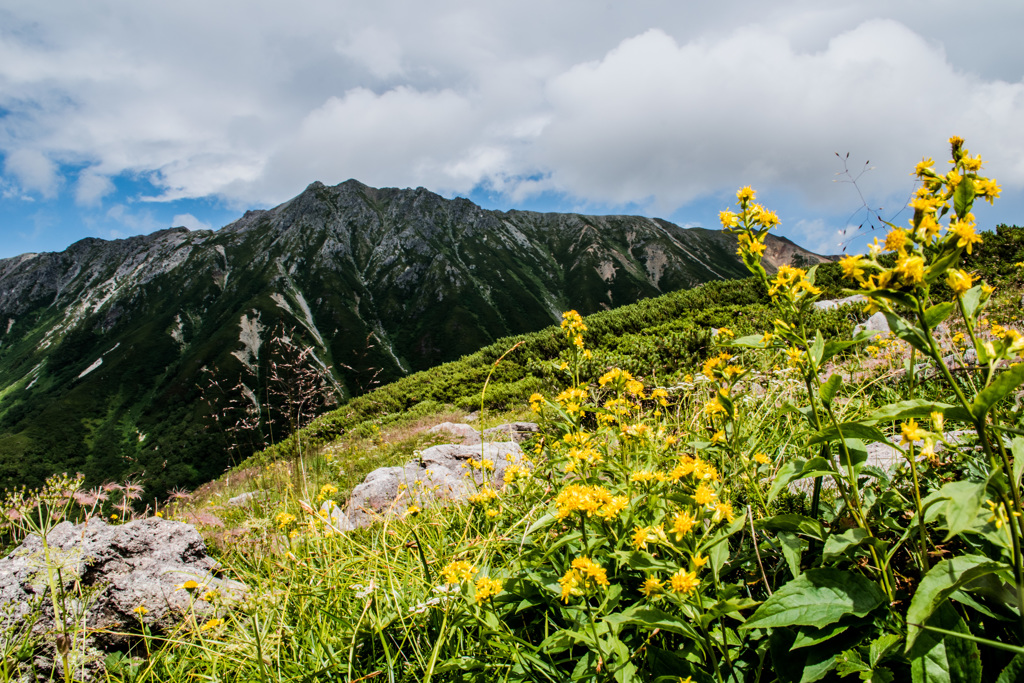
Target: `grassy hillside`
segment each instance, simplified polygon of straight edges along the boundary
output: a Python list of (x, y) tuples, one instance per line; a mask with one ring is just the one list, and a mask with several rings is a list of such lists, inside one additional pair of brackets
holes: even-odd
[[(795, 269), (741, 281), (711, 284), (497, 342), (472, 355), (359, 396), (197, 494), (160, 511), (202, 525), (229, 574), (250, 584), (253, 596), (241, 605), (222, 604), (224, 616), (163, 634), (142, 633), (131, 651), (107, 658), (110, 681), (152, 681), (716, 681), (1012, 681), (1024, 667), (1024, 518), (1022, 514), (1024, 334), (1019, 327), (1024, 230), (1004, 227), (974, 243), (973, 229), (953, 224), (938, 233), (891, 231), (889, 257), (854, 259), (810, 273)], [(526, 446), (528, 472), (496, 492), (480, 485), (472, 503), (433, 506), (350, 533), (336, 533), (314, 510), (327, 498), (343, 504), (348, 490), (368, 469), (402, 462), (437, 439), (426, 427), (476, 409), (487, 377), (482, 426), (531, 414), (541, 425), (540, 435)], [(893, 336), (850, 335), (862, 306), (816, 313), (813, 302), (842, 294), (847, 285), (889, 312)], [(736, 224), (756, 241), (758, 215), (747, 202)], [(229, 495), (262, 490), (264, 497), (243, 508), (224, 505)], [(36, 644), (23, 634), (5, 653), (13, 661)], [(952, 214), (965, 223), (970, 203), (960, 192)]]

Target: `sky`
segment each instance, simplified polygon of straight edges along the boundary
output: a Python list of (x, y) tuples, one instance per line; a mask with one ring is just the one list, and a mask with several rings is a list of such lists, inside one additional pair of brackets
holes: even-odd
[(1024, 223), (1024, 3), (1017, 1), (832, 0), (605, 1), (599, 0), (376, 0), (179, 0), (160, 3), (135, 0), (5, 0), (0, 7), (0, 259), (28, 252), (59, 251), (85, 237), (116, 239), (180, 225), (193, 229), (220, 228), (252, 208), (273, 208), (317, 180), (332, 185), (353, 178), (375, 187), (425, 187), (447, 197), (466, 196), (486, 208), (649, 215), (687, 226), (718, 227), (717, 212), (732, 207), (736, 189), (750, 184), (783, 221), (778, 233), (820, 253), (862, 252), (882, 219), (905, 224), (914, 164), (927, 156), (947, 168), (949, 136), (960, 135), (1004, 189), (999, 201), (975, 208), (980, 228)]

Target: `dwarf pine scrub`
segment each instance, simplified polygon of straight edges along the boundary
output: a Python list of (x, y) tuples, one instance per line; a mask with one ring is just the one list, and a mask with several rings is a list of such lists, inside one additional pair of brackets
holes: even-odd
[(466, 463), (472, 491), (465, 504), (432, 504), (412, 486), (400, 491), (418, 502), (362, 530), (341, 533), (319, 509), (330, 500), (342, 504), (347, 490), (371, 464), (399, 464), (412, 452), (387, 451), (382, 431), (360, 445), (312, 451), (305, 461), (262, 464), (253, 483), (268, 494), (246, 508), (192, 508), (191, 518), (214, 509), (233, 531), (215, 530), (225, 571), (253, 589), (244, 603), (210, 621), (185, 620), (177, 632), (143, 636), (141, 645), (107, 663), (110, 681), (765, 681), (1015, 681), (1024, 676), (1024, 518), (1020, 490), (1024, 461), (1024, 429), (1019, 390), (1024, 378), (1017, 313), (967, 264), (981, 244), (972, 209), (1000, 192), (959, 138), (952, 138), (952, 168), (941, 174), (929, 159), (918, 165), (913, 219), (839, 265), (850, 293), (865, 296), (865, 312), (883, 312), (892, 333), (837, 337), (814, 327), (814, 304), (824, 293), (818, 269), (784, 266), (770, 274), (762, 262), (767, 234), (780, 220), (747, 187), (738, 191), (736, 209), (721, 213), (722, 226), (736, 234), (740, 255), (774, 308), (754, 335), (745, 319), (703, 338), (698, 362), (675, 373), (643, 372), (641, 359), (611, 354), (576, 311), (563, 314), (558, 359), (535, 362), (557, 385), (531, 395), (525, 407), (541, 427), (496, 488), (489, 483), (494, 464), (482, 454)]

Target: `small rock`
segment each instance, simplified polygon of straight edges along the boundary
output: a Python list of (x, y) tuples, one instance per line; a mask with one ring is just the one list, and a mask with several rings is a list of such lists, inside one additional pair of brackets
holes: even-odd
[(480, 433), (470, 425), (462, 423), (443, 422), (427, 430), (431, 433), (447, 433), (462, 439), (461, 443), (468, 445), (479, 444), (481, 441)]
[(858, 325), (854, 328), (853, 335), (855, 336), (864, 330), (885, 334), (891, 332), (888, 323), (883, 312), (879, 311), (872, 315), (864, 322)]
[(864, 303), (867, 299), (862, 295), (858, 294), (839, 299), (823, 300), (813, 302), (814, 307), (819, 310), (832, 310), (846, 305)]
[(251, 502), (265, 498), (268, 494), (263, 491), (254, 491), (250, 492), (246, 492), (230, 498), (226, 503), (227, 506), (238, 507), (246, 505)]

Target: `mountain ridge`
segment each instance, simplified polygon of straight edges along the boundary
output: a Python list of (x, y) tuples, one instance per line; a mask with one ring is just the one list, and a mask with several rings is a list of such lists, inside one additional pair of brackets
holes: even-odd
[[(93, 480), (136, 474), (163, 479), (164, 487), (194, 485), (219, 473), (228, 459), (200, 452), (225, 448), (202, 425), (221, 409), (195, 385), (203, 372), (225, 386), (241, 380), (257, 411), (263, 411), (271, 340), (283, 337), (311, 348), (310, 367), (333, 368), (328, 383), (343, 397), (359, 394), (379, 383), (459, 357), (504, 336), (537, 330), (560, 321), (560, 312), (572, 308), (589, 313), (713, 280), (745, 277), (732, 235), (651, 218), (486, 210), (464, 198), (448, 200), (425, 189), (374, 188), (351, 179), (334, 187), (315, 182), (294, 198), (272, 209), (251, 211), (217, 231), (172, 228), (121, 240), (82, 239), (62, 251), (0, 259), (0, 487), (28, 483), (60, 468), (81, 469)], [(774, 254), (797, 253), (811, 262), (825, 259), (774, 236), (768, 241), (769, 267)]]

